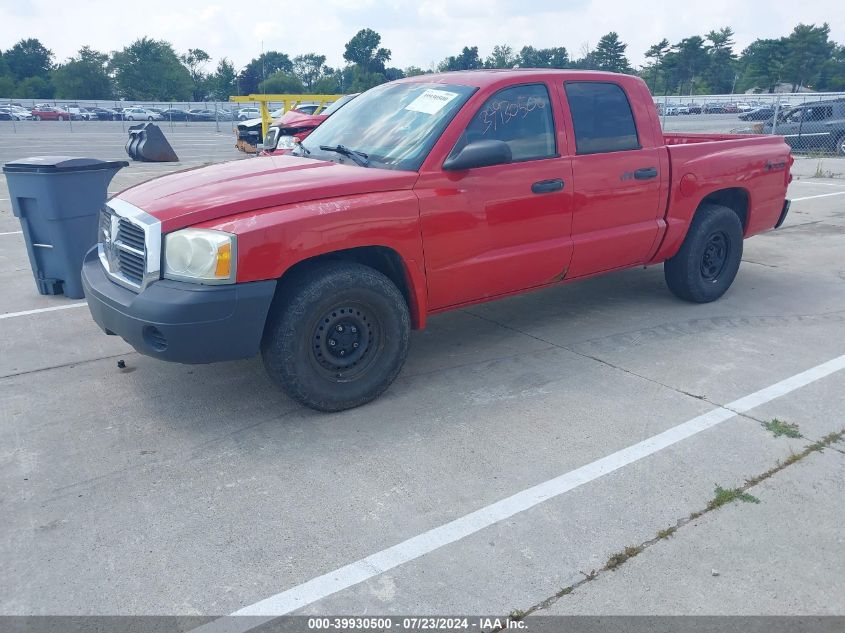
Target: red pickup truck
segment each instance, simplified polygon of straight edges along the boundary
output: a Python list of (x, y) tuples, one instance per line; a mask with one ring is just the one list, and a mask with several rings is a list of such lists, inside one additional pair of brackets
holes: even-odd
[(385, 390), (400, 372), (408, 350), (410, 329), (423, 327), (431, 314), (625, 268), (663, 262), (668, 287), (677, 297), (694, 302), (713, 302), (730, 287), (740, 264), (744, 238), (781, 226), (790, 205), (785, 199), (792, 161), (788, 146), (777, 136), (663, 134), (651, 95), (642, 79), (618, 74), (549, 70), (491, 70), (419, 76), (381, 85), (354, 99), (297, 145), (294, 154), (237, 161), (176, 173), (130, 188), (108, 201), (101, 218), (99, 243), (86, 257), (82, 275), (92, 316), (104, 331), (121, 336), (142, 353), (165, 360), (197, 364), (249, 357), (260, 351), (270, 376), (294, 399), (317, 410), (336, 411), (367, 403)]

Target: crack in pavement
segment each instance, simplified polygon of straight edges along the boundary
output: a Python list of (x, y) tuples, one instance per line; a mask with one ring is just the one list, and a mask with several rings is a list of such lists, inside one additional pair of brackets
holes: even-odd
[[(678, 520), (675, 524), (657, 532), (656, 536), (635, 546), (628, 546), (622, 552), (612, 555), (602, 568), (588, 572), (580, 571), (584, 578), (562, 589), (525, 610), (514, 610), (505, 620), (520, 620), (527, 616), (549, 608), (565, 596), (572, 594), (577, 589), (606, 573), (617, 569), (647, 549), (672, 536), (680, 529), (705, 515), (715, 511), (727, 504), (711, 502), (704, 508)], [(730, 503), (748, 490), (771, 478), (776, 474), (815, 453), (830, 449), (841, 452), (834, 444), (842, 441), (845, 436), (845, 427), (839, 431), (831, 433), (819, 440), (808, 444), (800, 453), (793, 453), (783, 461), (778, 460), (775, 466), (760, 474), (746, 479), (745, 483), (731, 492), (738, 493)], [(491, 633), (495, 633), (508, 629), (507, 625), (491, 629)]]
[[(737, 411), (725, 405), (708, 398), (704, 395), (696, 394), (643, 375), (631, 370), (586, 352), (582, 352), (567, 345), (559, 344), (549, 340), (468, 310), (461, 310), (466, 314), (516, 333), (529, 337), (548, 346), (572, 353), (583, 358), (588, 359), (629, 375), (662, 387), (685, 396), (706, 402), (715, 407), (719, 407), (730, 411), (740, 417), (746, 418), (760, 423), (765, 422), (745, 413)], [(835, 320), (845, 320), (845, 309), (836, 311), (807, 315), (795, 315), (784, 317), (712, 317), (709, 321), (730, 322), (738, 320), (744, 325), (751, 325), (750, 319), (794, 319), (801, 320), (819, 317), (840, 317)], [(664, 323), (659, 326), (610, 335), (577, 342), (577, 345), (603, 340), (611, 337), (626, 336), (656, 329), (672, 327), (677, 324), (671, 323)], [(695, 319), (685, 323), (697, 322), (701, 319)]]
[(552, 347), (572, 353), (583, 358), (588, 359), (635, 377), (657, 385), (682, 395), (706, 402), (716, 407), (726, 408), (722, 404), (712, 401), (703, 395), (691, 393), (637, 373), (633, 371), (592, 355), (578, 351), (570, 347), (556, 343), (535, 335), (520, 330), (511, 326), (503, 324), (495, 320), (479, 315), (468, 310), (465, 310), (466, 313), (479, 319), (499, 326), (505, 329), (527, 336)]

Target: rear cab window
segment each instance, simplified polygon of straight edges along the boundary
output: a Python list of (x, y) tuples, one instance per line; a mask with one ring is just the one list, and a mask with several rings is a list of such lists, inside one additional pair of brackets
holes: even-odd
[(565, 91), (573, 123), (577, 154), (589, 154), (636, 150), (641, 147), (631, 106), (627, 96), (621, 86), (612, 82), (574, 81), (564, 83)]

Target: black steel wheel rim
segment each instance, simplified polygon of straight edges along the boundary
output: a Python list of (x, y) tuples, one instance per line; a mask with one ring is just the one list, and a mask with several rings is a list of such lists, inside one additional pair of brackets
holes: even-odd
[(730, 241), (727, 235), (723, 231), (719, 231), (711, 234), (706, 241), (701, 263), (701, 274), (704, 280), (709, 282), (713, 282), (717, 280), (723, 271), (728, 260), (730, 252)]
[(318, 371), (328, 378), (338, 382), (344, 382), (352, 380), (364, 373), (374, 362), (383, 347), (383, 329), (375, 313), (365, 306), (357, 303), (344, 303), (327, 311), (318, 319), (313, 328), (311, 350), (311, 359)]

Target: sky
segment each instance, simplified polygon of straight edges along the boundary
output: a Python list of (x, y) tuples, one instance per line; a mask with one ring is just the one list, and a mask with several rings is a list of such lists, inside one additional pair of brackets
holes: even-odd
[(326, 54), (328, 66), (342, 66), (344, 45), (360, 28), (371, 28), (382, 34), (382, 45), (393, 52), (389, 65), (403, 68), (412, 65), (427, 69), (466, 46), (478, 46), (481, 56), (485, 58), (496, 44), (508, 44), (517, 51), (525, 44), (538, 48), (565, 46), (573, 58), (613, 29), (628, 46), (628, 57), (635, 67), (643, 63), (646, 48), (665, 37), (672, 43), (689, 36), (726, 26), (734, 28), (738, 52), (755, 39), (787, 35), (797, 23), (830, 23), (832, 39), (845, 44), (845, 3), (841, 0), (711, 0), (638, 2), (630, 0), (416, 0), (250, 0), (246, 2), (207, 0), (143, 0), (128, 3), (117, 0), (77, 0), (70, 3), (47, 0), (0, 0), (0, 48), (7, 49), (22, 38), (35, 37), (53, 51), (59, 63), (85, 45), (107, 52), (118, 50), (142, 35), (170, 41), (180, 54), (189, 48), (203, 48), (213, 57), (209, 69), (222, 57), (228, 57), (239, 69), (263, 50), (278, 50), (291, 56), (311, 52)]

